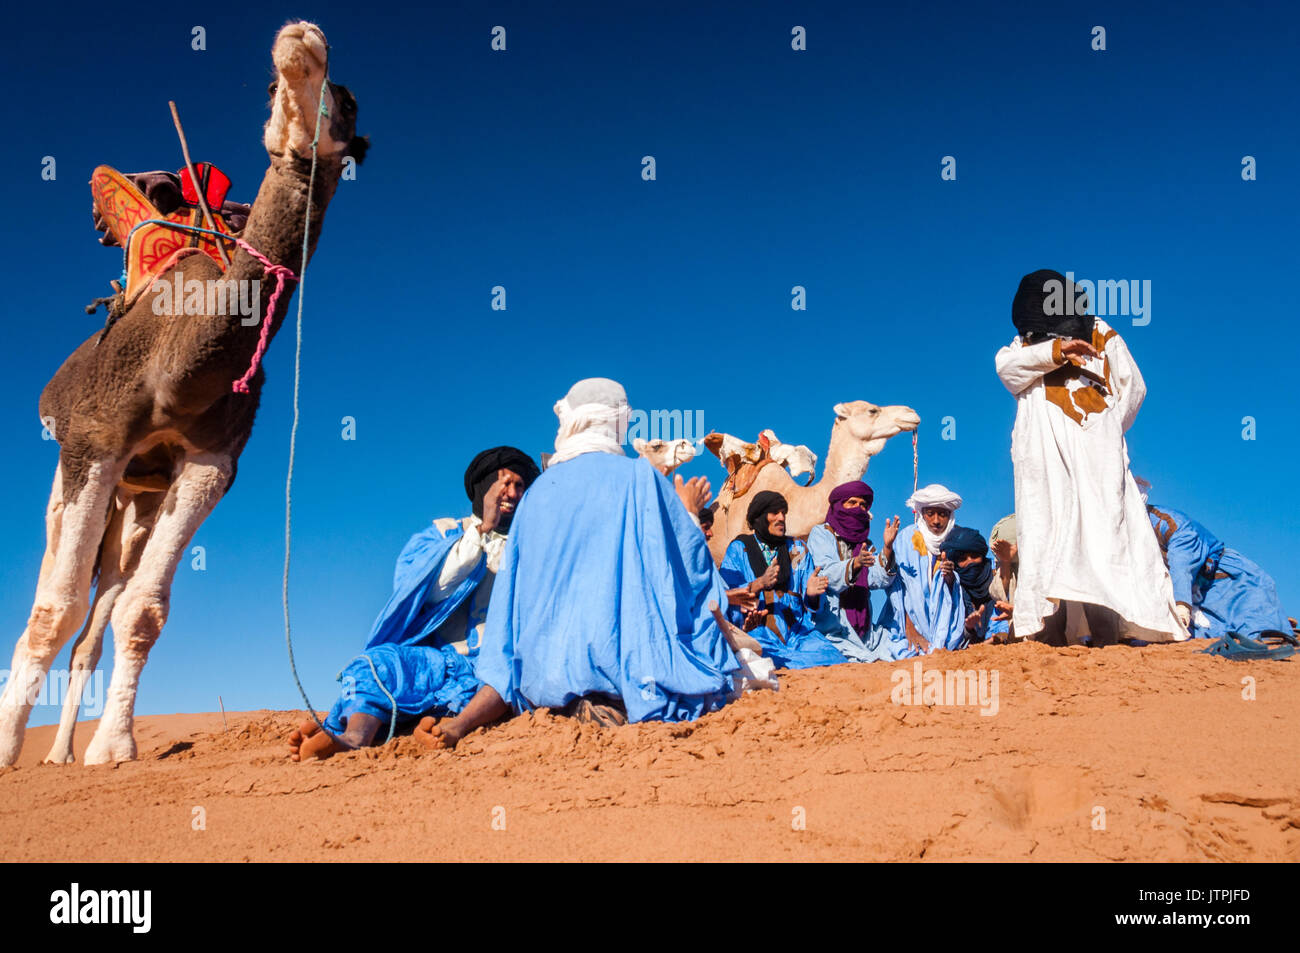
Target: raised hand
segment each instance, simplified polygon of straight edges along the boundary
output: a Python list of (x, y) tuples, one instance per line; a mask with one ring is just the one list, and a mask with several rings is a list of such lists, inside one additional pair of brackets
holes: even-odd
[(770, 589), (774, 587), (778, 577), (779, 571), (779, 563), (774, 560), (767, 568), (761, 577), (756, 580), (757, 586), (757, 591), (761, 591)]
[(1004, 539), (998, 539), (993, 543), (992, 548), (995, 556), (1000, 564), (1008, 565), (1014, 562), (1018, 553), (1017, 545), (1008, 540)]
[(883, 531), (882, 550), (887, 553), (891, 551), (900, 529), (900, 518), (896, 515), (891, 519), (887, 519)]
[(965, 623), (965, 628), (970, 631), (974, 631), (978, 629), (981, 620), (988, 606), (987, 603), (966, 616)]
[(679, 497), (689, 513), (695, 514), (707, 505), (711, 497), (711, 486), (707, 478), (700, 476), (693, 477), (688, 481), (683, 481), (680, 475), (673, 475), (674, 487)]
[(1098, 356), (1097, 352), (1089, 342), (1079, 339), (1072, 339), (1062, 343), (1060, 349), (1062, 356), (1072, 363), (1078, 363), (1084, 359)]
[(955, 577), (955, 565), (947, 556), (946, 552), (941, 552), (939, 561), (937, 565), (939, 570), (943, 575), (946, 584), (951, 585)]
[(806, 596), (810, 598), (819, 596), (826, 592), (829, 582), (828, 577), (824, 574), (822, 570), (818, 569), (814, 573), (808, 580), (806, 588)]
[(875, 565), (877, 561), (874, 548), (861, 550), (852, 560), (852, 575), (855, 575), (864, 568), (870, 567)]

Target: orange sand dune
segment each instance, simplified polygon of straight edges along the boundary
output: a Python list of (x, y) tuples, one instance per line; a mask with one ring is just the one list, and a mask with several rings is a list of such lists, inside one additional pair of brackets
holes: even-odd
[[(301, 716), (282, 712), (233, 713), (224, 732), (219, 714), (154, 716), (137, 719), (140, 761), (110, 767), (40, 766), (54, 728), (32, 729), (18, 766), (0, 771), (0, 855), (6, 860), (446, 860), (631, 859), (658, 860), (1300, 860), (1300, 744), (1293, 726), (1300, 707), (1300, 662), (1234, 663), (1198, 654), (1200, 645), (1090, 650), (1025, 645), (936, 654), (925, 667), (987, 669), (999, 675), (999, 712), (987, 718), (975, 707), (901, 706), (891, 703), (891, 673), (912, 663), (853, 665), (783, 674), (780, 693), (758, 693), (694, 724), (596, 728), (541, 712), (472, 734), (456, 752), (425, 753), (412, 739), (306, 766), (288, 763), (283, 738)], [(1256, 701), (1243, 700), (1243, 677), (1255, 679)], [(78, 755), (90, 738), (91, 723), (78, 731)]]

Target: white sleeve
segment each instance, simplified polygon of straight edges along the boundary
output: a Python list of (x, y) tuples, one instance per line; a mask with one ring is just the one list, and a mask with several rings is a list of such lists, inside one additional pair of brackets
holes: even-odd
[(445, 560), (432, 596), (432, 601), (440, 601), (448, 597), (471, 573), (483, 557), (484, 551), (484, 541), (477, 524), (471, 523), (453, 546)]
[(1004, 385), (1014, 395), (1018, 396), (1043, 376), (1064, 363), (1060, 353), (1060, 341), (1056, 339), (1027, 346), (1016, 342), (1000, 349), (996, 357), (996, 370)]
[(1111, 382), (1116, 398), (1115, 408), (1120, 414), (1124, 431), (1128, 430), (1134, 422), (1145, 397), (1146, 390), (1144, 380), (1126, 344), (1119, 335), (1115, 334), (1106, 344), (1106, 353), (1110, 364)]

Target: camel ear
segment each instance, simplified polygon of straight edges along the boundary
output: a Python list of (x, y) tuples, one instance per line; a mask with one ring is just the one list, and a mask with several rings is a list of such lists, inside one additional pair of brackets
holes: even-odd
[(704, 446), (715, 456), (720, 457), (720, 451), (723, 440), (723, 435), (716, 432), (710, 432), (703, 440)]
[(633, 449), (639, 454), (642, 454), (647, 446), (647, 441), (641, 438), (634, 438), (632, 442)]
[(833, 410), (837, 418), (841, 419), (845, 419), (850, 416), (844, 403), (839, 403), (834, 406)]
[(370, 146), (369, 136), (354, 136), (349, 142), (345, 154), (351, 156), (355, 161), (359, 165), (363, 163)]

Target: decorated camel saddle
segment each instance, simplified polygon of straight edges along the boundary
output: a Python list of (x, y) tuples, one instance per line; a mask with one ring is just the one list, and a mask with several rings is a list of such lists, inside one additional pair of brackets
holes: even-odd
[(807, 486), (815, 475), (817, 456), (806, 446), (784, 444), (771, 429), (764, 429), (754, 443), (745, 442), (728, 434), (713, 432), (705, 437), (703, 443), (722, 463), (729, 475), (719, 493), (720, 499), (725, 492), (733, 500), (743, 496), (749, 491), (763, 467), (774, 462), (786, 468), (797, 483), (800, 476), (807, 475)]
[(210, 230), (198, 200), (200, 189), (212, 213), (215, 230), (223, 235), (235, 235), (243, 230), (251, 206), (225, 200), (231, 179), (210, 163), (196, 163), (197, 186), (184, 167), (176, 173), (161, 171), (124, 174), (108, 166), (99, 166), (93, 172), (91, 182), (95, 228), (102, 232), (101, 244), (125, 247), (124, 281), (113, 281), (114, 288), (124, 295), (127, 306), (149, 286), (153, 278), (171, 268), (177, 260), (191, 254), (207, 254), (224, 272), (226, 264), (217, 245), (220, 240), (228, 253), (234, 249), (233, 241), (194, 231), (195, 227)]
[(704, 446), (720, 460), (729, 475), (719, 493), (720, 498), (724, 491), (730, 491), (730, 500), (738, 499), (749, 491), (763, 467), (775, 461), (771, 454), (771, 443), (766, 434), (760, 434), (756, 443), (748, 443), (726, 434), (712, 432), (703, 439)]

